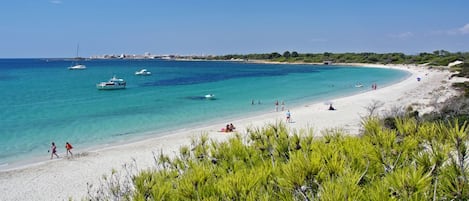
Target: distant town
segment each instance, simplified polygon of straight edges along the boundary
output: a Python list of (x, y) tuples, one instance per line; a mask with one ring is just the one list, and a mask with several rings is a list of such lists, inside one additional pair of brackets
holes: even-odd
[[(114, 54), (108, 54), (93, 56), (89, 57), (89, 59), (158, 59), (177, 60), (189, 60), (204, 59), (216, 57), (215, 55), (167, 55), (169, 54), (163, 55), (157, 55), (147, 52), (142, 55), (136, 54), (122, 54), (118, 55)], [(81, 59), (86, 59), (84, 58), (78, 58)]]

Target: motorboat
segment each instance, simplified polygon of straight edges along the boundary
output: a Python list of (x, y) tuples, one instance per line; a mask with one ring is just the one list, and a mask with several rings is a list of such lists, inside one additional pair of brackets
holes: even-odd
[(151, 72), (146, 69), (142, 69), (140, 70), (135, 72), (135, 75), (151, 75)]
[(356, 88), (360, 88), (364, 86), (363, 85), (359, 83), (355, 85)]
[(103, 82), (99, 83), (96, 85), (97, 89), (102, 90), (106, 90), (121, 89), (125, 89), (126, 85), (126, 84), (125, 80), (121, 78), (117, 78), (116, 76), (113, 76), (111, 79), (106, 82)]
[(213, 94), (208, 94), (204, 96), (206, 97), (204, 98), (209, 99), (215, 99), (215, 95)]
[(82, 64), (76, 64), (76, 65), (68, 67), (69, 70), (82, 70), (86, 69), (86, 66)]

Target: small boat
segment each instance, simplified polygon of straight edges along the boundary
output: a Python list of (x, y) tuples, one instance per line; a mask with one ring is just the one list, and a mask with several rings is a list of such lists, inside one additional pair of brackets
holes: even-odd
[(86, 69), (86, 66), (82, 64), (76, 64), (76, 65), (68, 67), (69, 70), (82, 70)]
[(126, 84), (125, 80), (120, 78), (116, 78), (116, 76), (113, 76), (109, 81), (105, 82), (104, 82), (99, 83), (96, 85), (97, 89), (102, 90), (106, 90), (121, 89), (125, 89), (126, 85)]
[(205, 95), (205, 98), (208, 99), (214, 99), (215, 97), (215, 95), (213, 94), (209, 94)]
[(151, 72), (146, 69), (141, 69), (140, 71), (136, 71), (135, 74), (136, 75), (151, 75)]
[[(86, 66), (82, 64), (76, 63), (72, 66), (68, 67), (69, 70), (82, 70), (86, 69)], [(79, 45), (77, 45), (77, 52), (76, 59), (79, 60), (78, 54), (79, 50)]]

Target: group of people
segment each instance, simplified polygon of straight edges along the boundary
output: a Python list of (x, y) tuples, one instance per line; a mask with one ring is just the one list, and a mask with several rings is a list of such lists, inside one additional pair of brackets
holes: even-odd
[[(253, 99), (252, 98), (251, 105), (255, 105), (255, 100)], [(259, 104), (260, 106), (261, 102), (259, 99), (257, 103), (258, 104)]]
[(378, 84), (374, 83), (371, 85), (372, 89), (372, 90), (376, 90), (377, 89), (377, 85)]
[[(59, 157), (59, 155), (57, 153), (57, 148), (54, 142), (53, 143), (52, 141), (50, 150), (47, 151), (51, 153), (51, 159), (53, 159), (54, 154), (58, 159)], [(73, 149), (73, 146), (68, 142), (67, 141), (65, 145), (66, 151), (67, 158), (68, 156), (69, 152), (72, 158), (73, 156), (73, 152), (72, 154), (71, 149)]]
[(232, 123), (228, 124), (227, 123), (226, 127), (222, 128), (221, 131), (224, 132), (232, 132), (236, 129)]
[[(279, 106), (279, 102), (280, 101), (276, 100), (275, 105), (275, 111), (278, 112)], [(284, 111), (285, 107), (285, 104), (283, 100), (281, 103), (281, 111)]]

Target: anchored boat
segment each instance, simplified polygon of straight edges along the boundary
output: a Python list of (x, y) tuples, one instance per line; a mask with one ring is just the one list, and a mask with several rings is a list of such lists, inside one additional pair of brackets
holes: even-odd
[(126, 85), (126, 84), (125, 80), (121, 78), (117, 78), (116, 76), (113, 76), (111, 79), (106, 82), (103, 82), (99, 83), (96, 85), (97, 89), (102, 90), (108, 90), (121, 89), (125, 89)]

